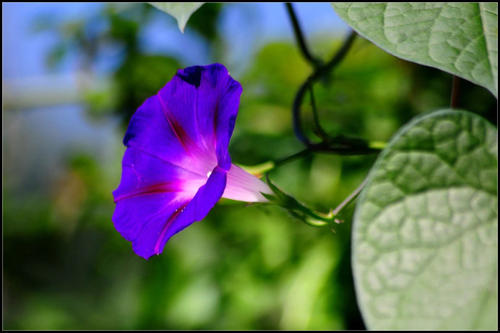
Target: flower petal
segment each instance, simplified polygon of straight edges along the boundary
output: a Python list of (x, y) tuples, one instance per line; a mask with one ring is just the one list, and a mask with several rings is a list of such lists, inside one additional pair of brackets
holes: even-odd
[(225, 170), (229, 170), (231, 166), (231, 160), (228, 149), (230, 139), (234, 130), (239, 104), (239, 100), (242, 90), (241, 85), (232, 79), (224, 96), (220, 100), (216, 123), (216, 135), (217, 141), (216, 150), (218, 165)]
[[(181, 209), (189, 201), (183, 201), (178, 198), (175, 193), (161, 192), (163, 193), (156, 193), (145, 196), (138, 196), (132, 197), (116, 202), (116, 207), (112, 218), (116, 229), (126, 240), (131, 241), (134, 245), (134, 250), (138, 255), (145, 256), (135, 250), (135, 245), (142, 235), (146, 232), (151, 233), (157, 227), (161, 228), (175, 212)], [(157, 231), (157, 238), (161, 233)]]
[(157, 157), (167, 162), (195, 172), (201, 172), (195, 169), (191, 163), (186, 163), (192, 156), (189, 149), (192, 143), (182, 130), (182, 127), (176, 122), (172, 124), (164, 114), (161, 103), (157, 95), (147, 99), (132, 116), (130, 123), (124, 138), (124, 144), (128, 147), (134, 147), (141, 150), (146, 154)]
[(206, 179), (206, 176), (189, 170), (184, 167), (179, 166), (161, 158), (150, 154), (136, 147), (130, 147), (125, 151), (122, 163), (122, 176), (120, 184), (113, 194), (115, 202), (117, 202), (131, 196), (154, 191), (155, 187), (158, 193), (161, 187), (169, 187), (162, 192), (180, 192), (186, 189), (181, 184), (187, 180), (200, 179)]
[[(194, 222), (204, 218), (223, 194), (226, 184), (226, 171), (218, 167), (213, 170), (207, 180), (202, 178), (198, 175), (169, 163), (157, 157), (151, 156), (136, 148), (131, 147), (126, 150), (123, 160), (123, 170), (121, 184), (113, 193), (116, 205), (113, 217), (114, 226), (125, 239), (132, 242), (134, 251), (139, 255), (147, 259), (154, 254), (161, 253), (167, 240), (172, 236)], [(197, 182), (205, 185), (193, 190), (189, 184), (193, 182)]]
[[(133, 241), (133, 249), (135, 253), (147, 259), (152, 255), (161, 253), (167, 241), (175, 234), (195, 222), (203, 219), (213, 207), (220, 198), (224, 190), (226, 181), (226, 172), (220, 168), (216, 167), (210, 176), (206, 184), (201, 187), (193, 198), (189, 201), (178, 200), (174, 197), (170, 197), (170, 201), (166, 202), (167, 196), (154, 195), (154, 198), (150, 198), (148, 203), (142, 202), (137, 202), (139, 209), (147, 209), (142, 213), (147, 216), (137, 237)], [(156, 206), (151, 201), (156, 201)], [(148, 210), (150, 206), (152, 210)]]
[(176, 122), (182, 127), (186, 134), (192, 141), (197, 143), (198, 148), (210, 155), (216, 153), (218, 165), (225, 170), (229, 170), (231, 162), (228, 151), (228, 144), (233, 131), (239, 104), (239, 100), (242, 90), (241, 85), (229, 76), (227, 69), (220, 63), (207, 66), (195, 66), (179, 70), (172, 80), (160, 90), (158, 94), (164, 107)]
[[(119, 186), (113, 193), (116, 206), (113, 218), (115, 227), (125, 239), (132, 241), (136, 239), (145, 222), (158, 212), (162, 212), (163, 207), (179, 202), (173, 209), (177, 209), (185, 202), (190, 201), (196, 192), (185, 190), (184, 182), (194, 179), (201, 179), (200, 175), (174, 165), (169, 162), (134, 147), (129, 147), (125, 152), (122, 164), (122, 178)], [(165, 211), (159, 216), (168, 215), (169, 211)]]
[(161, 253), (167, 241), (175, 234), (179, 232), (195, 222), (202, 220), (209, 212), (221, 197), (226, 184), (226, 172), (217, 166), (211, 174), (206, 184), (200, 187), (194, 198), (190, 201), (172, 221), (167, 221), (161, 232), (160, 237), (156, 238), (155, 246), (152, 253), (149, 247), (156, 235), (154, 229), (152, 236), (144, 232), (144, 238), (139, 238), (137, 243), (134, 243), (134, 251), (147, 259), (143, 254), (149, 255)]
[(194, 222), (203, 219), (223, 194), (226, 186), (226, 175), (231, 166), (231, 160), (228, 151), (228, 144), (233, 131), (242, 90), (241, 85), (230, 77), (225, 66), (218, 64), (206, 66), (195, 66), (179, 70), (172, 80), (165, 85), (156, 95), (147, 99), (133, 115), (124, 138), (124, 144), (128, 147), (124, 155), (122, 179), (118, 188), (113, 192), (116, 208), (113, 217), (114, 225), (123, 237), (132, 242), (134, 251), (139, 255), (147, 259), (152, 255), (161, 253), (167, 240), (173, 235)]
[(264, 202), (269, 201), (260, 193), (272, 194), (272, 191), (267, 184), (255, 176), (249, 173), (236, 165), (232, 164), (227, 176), (227, 184), (223, 196), (225, 198), (248, 202)]

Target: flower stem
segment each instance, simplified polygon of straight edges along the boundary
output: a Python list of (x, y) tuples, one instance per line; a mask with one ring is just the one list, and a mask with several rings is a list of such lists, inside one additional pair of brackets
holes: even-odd
[(322, 213), (308, 207), (304, 204), (300, 202), (290, 195), (284, 192), (271, 182), (267, 173), (266, 176), (266, 180), (273, 193), (272, 195), (264, 193), (261, 194), (266, 197), (271, 204), (275, 204), (285, 209), (293, 216), (305, 223), (311, 226), (317, 227), (332, 226), (334, 222), (336, 224), (344, 222), (337, 218), (341, 211), (349, 204), (354, 201), (366, 184), (367, 178), (340, 204), (335, 209), (331, 210), (327, 213)]
[(451, 95), (450, 100), (450, 107), (454, 109), (457, 108), (458, 108), (459, 102), (460, 82), (460, 78), (456, 76), (453, 76), (452, 87)]
[(359, 194), (366, 184), (368, 178), (365, 178), (361, 184), (350, 194), (347, 198), (332, 211), (333, 216), (338, 216), (341, 210), (354, 200)]
[(263, 163), (255, 165), (249, 166), (238, 164), (237, 165), (241, 168), (253, 175), (258, 176), (260, 176), (268, 172), (276, 167), (276, 163), (272, 161), (268, 161)]
[[(351, 155), (375, 153), (385, 148), (386, 143), (381, 141), (371, 141), (367, 143), (366, 147), (353, 148), (347, 144), (343, 147), (341, 144), (333, 145), (329, 147), (327, 145), (321, 144), (312, 145), (291, 155), (278, 159), (264, 162), (259, 164), (250, 166), (238, 164), (238, 166), (250, 173), (259, 177), (287, 163), (314, 153), (336, 153), (340, 155)], [(344, 140), (352, 140), (348, 138), (344, 138)]]
[(386, 142), (380, 141), (370, 141), (368, 144), (369, 148), (375, 149), (379, 149), (381, 150), (385, 148), (387, 144)]

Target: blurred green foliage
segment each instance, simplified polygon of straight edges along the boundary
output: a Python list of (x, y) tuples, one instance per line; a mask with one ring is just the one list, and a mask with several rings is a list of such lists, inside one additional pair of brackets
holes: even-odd
[[(119, 13), (107, 7), (100, 15), (106, 24), (90, 39), (125, 45), (123, 59), (111, 76), (111, 89), (90, 93), (87, 105), (89, 112), (100, 117), (121, 116), (124, 129), (116, 139), (116, 151), (111, 168), (100, 165), (93, 156), (77, 151), (70, 154), (59, 181), (41, 193), (25, 193), (21, 187), (4, 188), (4, 329), (364, 329), (356, 303), (350, 264), (350, 232), (352, 205), (343, 214), (344, 222), (333, 231), (309, 227), (293, 219), (278, 208), (251, 206), (229, 201), (220, 202), (203, 221), (194, 224), (171, 239), (161, 255), (146, 261), (134, 254), (129, 243), (114, 230), (111, 219), (114, 208), (111, 193), (119, 183), (123, 150), (121, 140), (128, 120), (135, 109), (169, 80), (183, 61), (172, 56), (144, 54), (137, 45), (139, 24), (148, 17), (146, 5), (137, 5)], [(403, 124), (415, 115), (449, 105), (451, 75), (396, 59), (359, 37), (345, 60), (325, 81), (314, 88), (321, 123), (329, 133), (359, 136), (371, 140), (387, 140)], [(235, 130), (230, 149), (234, 162), (249, 165), (286, 156), (302, 149), (291, 128), (291, 106), (296, 90), (311, 71), (292, 41), (274, 41), (262, 47), (239, 80), (244, 88)], [(283, 166), (270, 175), (277, 185), (311, 206), (326, 210), (338, 204), (364, 179), (376, 156), (341, 156), (317, 154)], [(463, 82), (463, 106), (490, 119), (496, 119), (496, 101), (485, 89)], [(191, 19), (187, 28), (199, 29), (208, 41), (216, 40), (218, 32), (215, 27), (222, 5), (205, 4)], [(69, 48), (75, 48), (92, 63), (99, 52), (99, 43), (89, 48), (80, 30), (93, 23), (89, 20), (60, 40)], [(310, 43), (320, 54), (332, 54), (341, 42), (322, 36)], [(305, 126), (312, 133), (311, 110), (307, 98), (304, 104)], [(53, 56), (63, 52), (56, 45)]]

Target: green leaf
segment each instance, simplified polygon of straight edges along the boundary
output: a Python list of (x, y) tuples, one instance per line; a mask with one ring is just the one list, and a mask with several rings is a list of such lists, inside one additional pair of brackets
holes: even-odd
[(367, 327), (373, 329), (498, 329), (498, 232), (497, 183), (498, 173), (497, 130), (483, 118), (465, 111), (441, 110), (416, 119), (401, 129), (379, 156), (368, 177), (367, 185), (361, 194), (354, 216), (352, 262), (358, 301)]
[(183, 32), (187, 22), (192, 14), (200, 7), (205, 3), (203, 2), (176, 3), (164, 2), (150, 2), (150, 4), (163, 11), (174, 17), (177, 21), (180, 31)]
[(498, 91), (498, 3), (479, 3), (475, 2), (463, 3), (415, 2), (411, 3), (337, 3), (331, 4), (339, 16), (361, 35), (395, 56), (424, 65), (435, 67), (468, 80), (487, 88), (496, 96)]

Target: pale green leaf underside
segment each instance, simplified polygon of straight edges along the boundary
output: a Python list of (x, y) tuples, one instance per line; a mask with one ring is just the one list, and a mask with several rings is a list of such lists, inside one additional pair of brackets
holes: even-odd
[(368, 182), (359, 199), (354, 216), (352, 262), (358, 301), (366, 324), (371, 329), (496, 329), (498, 325), (498, 270), (497, 147), (497, 130), (481, 117), (465, 111), (443, 110), (416, 119), (401, 129), (380, 155), (370, 173)]
[(174, 17), (177, 21), (180, 31), (183, 32), (187, 22), (192, 14), (200, 7), (205, 3), (203, 2), (191, 2), (187, 3), (171, 2), (150, 2), (150, 4)]
[(424, 2), (402, 3), (332, 3), (336, 13), (361, 35), (385, 50), (400, 58), (421, 64), (434, 67), (464, 78), (487, 88), (496, 96), (498, 91), (498, 3), (452, 3)]

